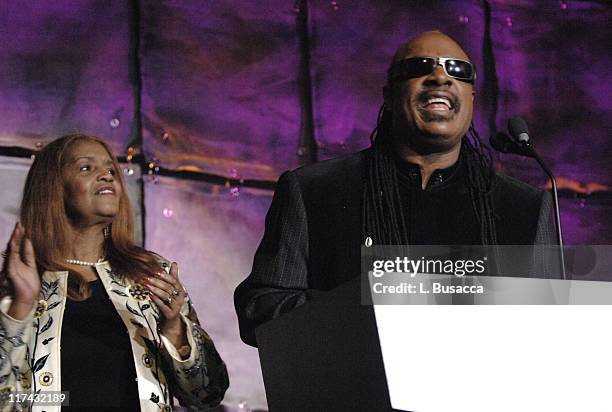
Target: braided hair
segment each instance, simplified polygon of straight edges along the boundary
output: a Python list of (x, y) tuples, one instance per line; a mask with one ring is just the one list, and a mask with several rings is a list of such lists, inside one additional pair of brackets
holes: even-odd
[[(391, 153), (392, 148), (391, 141), (391, 112), (383, 105), (379, 112), (377, 124), (370, 137), (372, 148), (367, 161), (365, 182), (363, 189), (362, 231), (365, 237), (370, 237), (376, 244), (399, 245), (407, 245), (409, 241), (407, 225), (399, 189), (396, 165)], [(491, 198), (491, 187), (494, 174), (490, 150), (482, 144), (480, 137), (474, 127), (470, 125), (467, 135), (462, 139), (461, 154), (465, 160), (467, 171), (467, 182), (474, 211), (480, 223), (481, 244), (488, 245), (497, 243), (493, 206)]]

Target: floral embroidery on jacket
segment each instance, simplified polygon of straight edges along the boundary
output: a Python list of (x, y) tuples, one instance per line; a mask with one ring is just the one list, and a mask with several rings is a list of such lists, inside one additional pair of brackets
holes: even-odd
[[(139, 394), (142, 411), (171, 410), (171, 401), (174, 395), (189, 410), (201, 410), (219, 404), (229, 384), (225, 366), (208, 335), (200, 326), (196, 315), (188, 296), (181, 311), (181, 317), (186, 323), (192, 353), (188, 361), (172, 357), (159, 331), (160, 314), (157, 307), (135, 287), (114, 273), (106, 262), (95, 267), (111, 300), (130, 333), (134, 359), (139, 383), (138, 388), (148, 392)], [(0, 303), (0, 411), (15, 410), (12, 406), (2, 402), (4, 392), (30, 390), (34, 392), (44, 390), (60, 390), (59, 363), (59, 341), (61, 321), (66, 298), (67, 274), (60, 272), (45, 272), (41, 284), (40, 299), (46, 303), (37, 305), (36, 315), (23, 321), (16, 321), (5, 315), (11, 298), (4, 298)], [(163, 259), (160, 264), (168, 273), (170, 265)], [(59, 411), (59, 407), (44, 407), (46, 411)]]

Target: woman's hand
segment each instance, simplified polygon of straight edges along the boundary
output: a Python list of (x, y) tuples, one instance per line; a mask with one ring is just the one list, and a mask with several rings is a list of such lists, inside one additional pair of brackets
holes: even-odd
[(186, 331), (185, 326), (180, 316), (180, 310), (185, 300), (185, 291), (178, 278), (178, 268), (177, 263), (173, 262), (170, 269), (170, 274), (162, 273), (157, 273), (153, 276), (144, 278), (143, 282), (148, 289), (151, 298), (159, 309), (163, 317), (161, 324), (161, 333), (178, 349), (188, 344), (186, 336)]
[(36, 265), (36, 260), (33, 246), (31, 241), (25, 235), (25, 230), (21, 224), (17, 223), (11, 235), (7, 249), (7, 255), (2, 273), (9, 280), (12, 290), (12, 300), (11, 305), (8, 311), (8, 315), (15, 319), (22, 320), (28, 315), (38, 298), (41, 286), (40, 279)]

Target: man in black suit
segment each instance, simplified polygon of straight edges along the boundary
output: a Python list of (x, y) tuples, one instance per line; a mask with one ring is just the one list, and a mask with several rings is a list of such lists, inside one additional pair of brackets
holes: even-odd
[(393, 58), (384, 92), (384, 105), (369, 149), (343, 157), (300, 168), (282, 175), (266, 219), (265, 235), (255, 255), (252, 273), (235, 290), (235, 303), (243, 341), (256, 347), (254, 331), (255, 327), (284, 313), (360, 274), (360, 246), (364, 244), (462, 245), (469, 244), (534, 244), (551, 242), (550, 200), (543, 192), (511, 178), (494, 172), (489, 158), (483, 151), (477, 134), (471, 125), (473, 111), (475, 70), (468, 56), (454, 40), (439, 32), (426, 32), (400, 47)]

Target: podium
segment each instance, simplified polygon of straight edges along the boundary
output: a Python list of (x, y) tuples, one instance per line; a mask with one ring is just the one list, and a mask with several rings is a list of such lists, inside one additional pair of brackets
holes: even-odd
[(609, 389), (609, 375), (612, 368), (612, 282), (492, 277), (481, 277), (472, 281), (484, 284), (490, 295), (479, 304), (453, 305), (417, 304), (362, 306), (360, 278), (355, 279), (292, 311), (259, 327), (256, 332), (270, 411), (385, 411), (394, 410), (427, 412), (552, 411), (597, 411), (612, 410), (612, 393)]
[(268, 404), (270, 412), (285, 411), (363, 411), (380, 412), (393, 410), (391, 408), (373, 307), (361, 305), (361, 289), (360, 278), (355, 278), (310, 302), (258, 327), (256, 334)]

